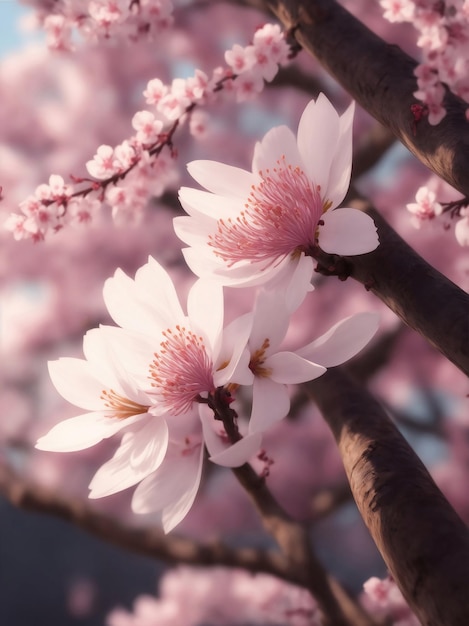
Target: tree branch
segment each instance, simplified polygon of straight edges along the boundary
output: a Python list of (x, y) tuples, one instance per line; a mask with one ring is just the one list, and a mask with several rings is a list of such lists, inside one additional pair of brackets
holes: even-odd
[(466, 582), (469, 578), (469, 532), (433, 481), (426, 469), (377, 402), (362, 388), (337, 367), (307, 385), (336, 439), (353, 495), (363, 518), (388, 567), (410, 606), (425, 626), (463, 626), (469, 623), (469, 601)]
[(371, 31), (334, 0), (311, 0), (307, 2), (299, 0), (252, 0), (251, 6), (270, 8), (287, 28), (294, 29), (295, 37), (302, 47), (314, 55), (325, 68), (360, 105), (385, 126), (423, 163), (464, 195), (469, 196), (469, 178), (466, 173), (469, 160), (469, 126), (465, 117), (467, 104), (448, 91), (443, 102), (448, 114), (437, 126), (431, 126), (425, 118), (416, 124), (410, 107), (417, 102), (412, 93), (418, 88), (413, 71), (418, 63), (397, 46), (386, 43)]
[(5, 465), (0, 464), (0, 493), (15, 506), (28, 511), (55, 516), (76, 526), (108, 542), (133, 552), (172, 563), (183, 563), (202, 566), (222, 565), (232, 567), (240, 567), (252, 572), (265, 572), (293, 583), (299, 584), (297, 573), (293, 571), (285, 558), (277, 552), (246, 548), (232, 548), (218, 542), (202, 544), (175, 534), (165, 535), (160, 529), (150, 528), (134, 528), (121, 524), (113, 518), (93, 510), (90, 506), (79, 500), (62, 498), (52, 491), (37, 485), (28, 484)]
[(368, 254), (351, 257), (337, 257), (321, 253), (318, 259), (320, 272), (334, 274), (343, 262), (344, 276), (350, 275), (375, 294), (409, 326), (422, 335), (460, 369), (469, 376), (469, 295), (426, 262), (393, 230), (374, 208), (366, 200), (356, 200), (348, 203), (366, 211), (373, 219), (378, 229), (380, 243), (376, 250)]

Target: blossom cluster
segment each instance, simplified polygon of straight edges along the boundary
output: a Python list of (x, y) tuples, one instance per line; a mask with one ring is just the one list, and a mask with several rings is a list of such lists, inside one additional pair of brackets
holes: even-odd
[(47, 43), (50, 49), (63, 51), (74, 49), (74, 40), (73, 35), (76, 30), (82, 37), (89, 41), (115, 40), (119, 41), (134, 41), (144, 38), (151, 41), (159, 34), (171, 26), (173, 22), (173, 4), (171, 0), (62, 0), (53, 3), (53, 8), (50, 2), (37, 1), (31, 2), (37, 9), (36, 20), (46, 33)]
[[(179, 523), (190, 509), (200, 484), (204, 445), (214, 463), (229, 467), (239, 466), (258, 455), (261, 460), (267, 458), (261, 447), (264, 433), (288, 414), (290, 407), (289, 385), (307, 382), (355, 355), (376, 333), (377, 315), (363, 311), (338, 322), (323, 335), (292, 351), (283, 346), (292, 316), (312, 289), (313, 258), (319, 251), (344, 255), (364, 254), (375, 249), (379, 243), (373, 219), (356, 209), (336, 207), (342, 202), (350, 181), (353, 105), (340, 117), (323, 94), (307, 106), (300, 121), (297, 138), (285, 125), (271, 129), (255, 147), (252, 172), (215, 162), (199, 161), (189, 164), (189, 171), (208, 191), (182, 188), (179, 197), (189, 216), (174, 218), (175, 233), (190, 246), (184, 250), (186, 260), (198, 278), (188, 293), (187, 306), (183, 308), (168, 273), (151, 257), (132, 279), (120, 270), (107, 280), (103, 290), (106, 307), (117, 326), (101, 326), (86, 333), (83, 344), (85, 359), (63, 358), (49, 364), (52, 381), (63, 397), (86, 412), (58, 424), (36, 443), (39, 449), (64, 452), (82, 450), (118, 433), (123, 436), (114, 456), (97, 471), (90, 484), (90, 498), (100, 498), (134, 486), (132, 509), (137, 513), (156, 513), (166, 533)], [(258, 286), (253, 309), (225, 324), (223, 287)], [(249, 393), (250, 415), (239, 414), (238, 404)], [(112, 156), (102, 153), (103, 163)], [(59, 185), (57, 193), (69, 193)]]
[(445, 214), (449, 214), (453, 217), (458, 216), (460, 219), (455, 223), (454, 232), (456, 239), (460, 246), (469, 246), (469, 208), (465, 198), (444, 203), (437, 202), (435, 191), (426, 186), (421, 186), (416, 193), (416, 202), (407, 204), (407, 209), (412, 215), (412, 223), (418, 230), (424, 225)]
[(391, 577), (380, 579), (376, 577), (372, 577), (364, 583), (364, 592), (362, 601), (366, 609), (374, 616), (379, 619), (386, 619), (395, 626), (420, 626), (420, 622), (412, 612), (395, 582)]
[(201, 136), (206, 122), (198, 109), (217, 100), (222, 92), (230, 92), (239, 102), (255, 96), (263, 89), (265, 82), (273, 79), (281, 65), (288, 61), (291, 50), (279, 25), (266, 24), (255, 32), (252, 44), (244, 47), (236, 45), (224, 55), (228, 66), (215, 68), (211, 76), (196, 68), (194, 75), (185, 79), (175, 78), (169, 86), (157, 78), (150, 80), (143, 94), (147, 103), (153, 110), (140, 110), (132, 117), (132, 126), (136, 133), (115, 147), (104, 145), (99, 146), (93, 158), (85, 164), (90, 177), (72, 177), (72, 183), (66, 185), (60, 176), (52, 175), (48, 185), (41, 184), (33, 194), (20, 204), (21, 214), (12, 213), (3, 225), (17, 240), (24, 239), (40, 240), (69, 224), (91, 222), (95, 211), (104, 202), (111, 207), (113, 218), (118, 222), (127, 223), (138, 220), (151, 197), (158, 197), (178, 179), (174, 160), (173, 135), (187, 120), (193, 137)]
[[(320, 612), (314, 600), (307, 591), (266, 574), (251, 574), (241, 570), (221, 568), (206, 569), (200, 568), (179, 567), (163, 575), (160, 584), (160, 597), (142, 596), (136, 600), (133, 613), (121, 608), (113, 610), (107, 619), (107, 626), (151, 626), (158, 624), (169, 626), (197, 626), (201, 624), (230, 624), (234, 626), (249, 624), (253, 626), (319, 626), (321, 622)], [(214, 584), (218, 592), (213, 594)]]
[(469, 30), (469, 3), (465, 0), (456, 0), (449, 3), (441, 2), (423, 2), (419, 0), (379, 0), (384, 12), (384, 17), (392, 22), (407, 22), (412, 24), (419, 33), (417, 44), (423, 51), (423, 59), (415, 71), (418, 88), (414, 95), (425, 105), (429, 123), (433, 125), (438, 124), (446, 114), (443, 102), (445, 91), (444, 85), (469, 104), (469, 69), (468, 52)]

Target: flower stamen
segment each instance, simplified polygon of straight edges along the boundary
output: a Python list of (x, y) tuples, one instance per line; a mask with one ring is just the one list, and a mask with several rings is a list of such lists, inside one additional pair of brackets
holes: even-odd
[(118, 419), (125, 419), (148, 412), (150, 407), (139, 404), (119, 394), (112, 389), (107, 390), (103, 390), (100, 397), (104, 402), (105, 406), (109, 409), (109, 417), (115, 417)]
[(214, 389), (213, 374), (213, 364), (209, 357), (202, 337), (198, 336), (190, 330), (178, 325), (174, 330), (168, 329), (162, 333), (166, 340), (161, 342), (159, 352), (154, 352), (154, 359), (149, 366), (152, 392), (169, 413), (177, 415), (187, 412), (200, 394), (209, 392)]
[(250, 359), (249, 368), (255, 376), (265, 378), (269, 378), (273, 372), (271, 368), (263, 367), (266, 359), (266, 351), (270, 346), (270, 342), (268, 338), (266, 338), (263, 343), (261, 347), (252, 354)]
[(322, 200), (318, 187), (313, 185), (300, 167), (288, 164), (284, 155), (277, 162), (278, 167), (259, 172), (260, 182), (252, 185), (250, 193), (243, 210), (236, 219), (218, 220), (216, 233), (210, 236), (208, 244), (213, 248), (215, 254), (232, 267), (237, 261), (266, 262), (266, 267), (272, 264), (272, 259), (284, 258), (300, 249), (309, 249), (316, 239), (317, 224), (322, 214), (330, 206)]

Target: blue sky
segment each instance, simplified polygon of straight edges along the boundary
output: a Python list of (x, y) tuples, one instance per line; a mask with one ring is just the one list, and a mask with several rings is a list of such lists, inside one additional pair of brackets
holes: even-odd
[(9, 51), (22, 46), (26, 40), (32, 38), (30, 33), (24, 34), (20, 32), (18, 25), (19, 19), (32, 11), (31, 7), (22, 6), (17, 0), (0, 0), (0, 57)]

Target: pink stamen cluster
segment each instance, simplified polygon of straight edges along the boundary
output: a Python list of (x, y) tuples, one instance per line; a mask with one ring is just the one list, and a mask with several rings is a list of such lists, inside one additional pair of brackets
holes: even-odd
[(308, 251), (315, 243), (315, 233), (324, 208), (318, 188), (312, 186), (308, 178), (300, 168), (291, 166), (283, 156), (278, 162), (278, 167), (259, 172), (260, 182), (252, 186), (250, 194), (245, 206), (246, 210), (234, 221), (220, 219), (217, 224), (217, 232), (210, 237), (209, 244), (214, 250), (215, 254), (231, 265), (239, 261), (266, 262), (270, 265), (273, 257), (279, 261), (294, 250)]
[[(139, 221), (150, 198), (160, 196), (174, 183), (178, 176), (174, 163), (173, 135), (189, 119), (189, 127), (195, 137), (203, 137), (206, 120), (198, 109), (216, 100), (222, 91), (233, 93), (238, 101), (257, 95), (267, 81), (272, 80), (281, 65), (293, 54), (279, 25), (266, 24), (255, 33), (253, 43), (244, 48), (236, 46), (225, 54), (229, 67), (215, 69), (210, 78), (200, 70), (196, 70), (193, 76), (186, 79), (176, 78), (167, 86), (158, 78), (150, 80), (143, 94), (147, 102), (155, 111), (145, 110), (137, 112), (131, 121), (136, 133), (115, 147), (107, 145), (99, 146), (93, 158), (85, 164), (91, 178), (71, 176), (74, 185), (65, 185), (66, 192), (41, 194), (39, 190), (20, 205), (23, 214), (12, 214), (4, 224), (6, 229), (12, 231), (16, 239), (44, 240), (45, 236), (62, 228), (69, 223), (87, 223), (92, 221), (93, 212), (104, 202), (111, 207), (114, 220), (126, 223)], [(139, 6), (148, 5), (141, 0)], [(58, 176), (51, 176), (56, 179), (64, 180)]]
[[(423, 51), (423, 61), (416, 69), (415, 73), (419, 89), (413, 94), (427, 107), (429, 124), (437, 125), (447, 113), (443, 105), (444, 92), (443, 83), (455, 94), (469, 103), (469, 62), (468, 58), (469, 42), (469, 0), (460, 0), (452, 2), (424, 2), (420, 0), (379, 0), (384, 12), (384, 17), (391, 22), (410, 22), (419, 33), (417, 44)], [(469, 120), (469, 113), (465, 113)]]
[(206, 351), (203, 338), (197, 335), (192, 331), (178, 325), (174, 330), (168, 329), (162, 334), (165, 338), (161, 343), (159, 352), (154, 353), (154, 359), (150, 366), (151, 393), (169, 414), (178, 415), (188, 412), (199, 395), (215, 388), (213, 380), (213, 364)]
[(50, 49), (65, 51), (74, 49), (73, 33), (78, 32), (85, 40), (94, 41), (112, 40), (132, 42), (143, 39), (152, 40), (159, 34), (170, 27), (173, 22), (173, 4), (171, 0), (63, 0), (53, 3), (42, 0), (36, 0), (37, 13), (36, 18), (38, 23), (46, 31), (47, 43)]

